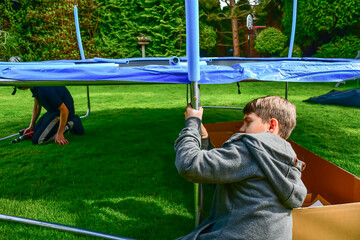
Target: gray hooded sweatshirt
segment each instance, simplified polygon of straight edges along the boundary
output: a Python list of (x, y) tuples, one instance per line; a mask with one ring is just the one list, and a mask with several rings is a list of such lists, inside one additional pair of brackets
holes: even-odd
[(247, 134), (235, 134), (219, 148), (208, 150), (201, 150), (201, 137), (199, 133), (201, 121), (197, 118), (191, 117), (185, 121), (185, 126), (175, 143), (176, 159), (175, 164), (180, 175), (191, 182), (217, 184), (209, 217), (202, 222), (194, 231), (179, 239), (186, 240), (190, 239), (207, 240), (214, 239), (218, 240), (239, 239), (253, 240), (257, 239), (278, 240), (292, 239), (292, 209), (301, 206), (307, 194), (306, 188), (301, 180), (301, 171), (294, 163), (295, 153), (290, 144), (279, 136), (269, 133)]

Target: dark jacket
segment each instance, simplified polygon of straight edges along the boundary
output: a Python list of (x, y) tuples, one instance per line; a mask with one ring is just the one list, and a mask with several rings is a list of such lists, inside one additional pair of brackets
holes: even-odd
[(176, 166), (180, 175), (192, 182), (217, 184), (209, 217), (205, 220), (192, 232), (180, 239), (199, 239), (203, 240), (214, 239), (218, 240), (225, 239), (265, 239), (269, 240), (292, 239), (292, 209), (301, 206), (307, 193), (306, 188), (301, 180), (301, 171), (294, 163), (295, 153), (291, 146), (288, 142), (276, 135), (268, 133), (248, 134), (235, 134), (220, 148), (216, 148), (208, 151), (200, 149), (201, 139), (199, 132), (201, 121), (197, 118), (189, 118), (175, 143), (176, 159)]
[(48, 87), (33, 87), (31, 90), (32, 94), (33, 92), (33, 97), (35, 97), (40, 105), (46, 109), (48, 113), (55, 113), (60, 111), (58, 109), (62, 103), (64, 103), (68, 109), (69, 110), (69, 114), (68, 119), (72, 119), (75, 113), (74, 104), (73, 98), (67, 88), (63, 86), (50, 86)]

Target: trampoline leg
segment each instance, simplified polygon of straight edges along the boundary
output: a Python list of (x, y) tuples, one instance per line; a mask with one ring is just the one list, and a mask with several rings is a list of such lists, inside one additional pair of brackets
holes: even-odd
[(196, 183), (194, 183), (194, 188), (195, 206), (195, 215), (196, 213), (195, 220), (195, 226), (197, 226), (202, 222), (203, 218), (203, 189), (202, 184)]
[[(194, 193), (195, 213), (195, 224), (196, 228), (201, 222), (203, 217), (203, 189), (202, 184), (196, 183), (194, 183)], [(200, 105), (200, 93), (199, 86), (197, 82), (191, 82), (190, 87), (190, 94), (191, 98), (190, 100), (193, 108), (195, 109), (199, 109)]]
[[(186, 49), (186, 53), (188, 60), (188, 78), (191, 83), (190, 87), (191, 89), (191, 104), (194, 109), (198, 110), (200, 106), (200, 92), (199, 88), (198, 81), (200, 81), (200, 67), (199, 63), (200, 59), (199, 27), (199, 8), (198, 1), (190, 0), (185, 0), (186, 24), (186, 43), (187, 41)], [(202, 187), (200, 187), (200, 184), (194, 183), (195, 201), (195, 223), (197, 227), (201, 220), (200, 218), (202, 213)]]
[(13, 216), (8, 215), (0, 214), (0, 219), (2, 220), (14, 222), (23, 223), (38, 226), (50, 228), (65, 231), (70, 232), (97, 237), (106, 239), (121, 240), (135, 240), (133, 239), (127, 238), (109, 234), (78, 228), (65, 225), (48, 222), (25, 218)]
[[(196, 227), (201, 223), (203, 216), (203, 191), (202, 184), (196, 183), (194, 183), (194, 199), (195, 219), (195, 227)], [(191, 84), (186, 84), (186, 92), (187, 104), (191, 103), (193, 107), (199, 105), (199, 91), (197, 82), (196, 81), (194, 85), (193, 81)], [(196, 99), (198, 100), (196, 102), (195, 98)], [(190, 92), (189, 90), (190, 87)]]
[(17, 134), (13, 134), (6, 137), (0, 139), (0, 141), (1, 141), (14, 137), (19, 135), (19, 133), (15, 133)]
[(285, 99), (288, 100), (288, 82), (286, 82), (285, 91)]
[(90, 112), (90, 101), (89, 90), (89, 86), (85, 86), (87, 87), (87, 102), (88, 108), (87, 112), (84, 116), (80, 116), (80, 118), (84, 118), (88, 116), (89, 116)]
[(339, 81), (341, 82), (337, 82), (335, 86), (335, 87), (339, 87), (341, 83), (342, 84), (345, 84), (347, 82), (343, 81)]

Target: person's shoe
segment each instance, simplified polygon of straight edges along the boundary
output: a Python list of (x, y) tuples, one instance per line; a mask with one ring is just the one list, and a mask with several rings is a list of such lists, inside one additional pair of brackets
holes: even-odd
[(80, 117), (77, 115), (75, 115), (73, 119), (67, 123), (71, 126), (72, 125), (71, 129), (70, 127), (70, 132), (77, 135), (82, 135), (84, 134), (84, 130)]

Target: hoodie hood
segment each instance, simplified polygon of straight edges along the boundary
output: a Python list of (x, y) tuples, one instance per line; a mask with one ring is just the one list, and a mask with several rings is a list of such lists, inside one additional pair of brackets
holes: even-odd
[(260, 167), (268, 179), (283, 203), (290, 208), (296, 208), (301, 207), (307, 193), (307, 189), (301, 180), (301, 172), (304, 168), (301, 161), (297, 159), (296, 154), (288, 142), (275, 134), (265, 133), (260, 133), (256, 134), (234, 134), (227, 142), (235, 141), (241, 139), (252, 153), (260, 166)]

